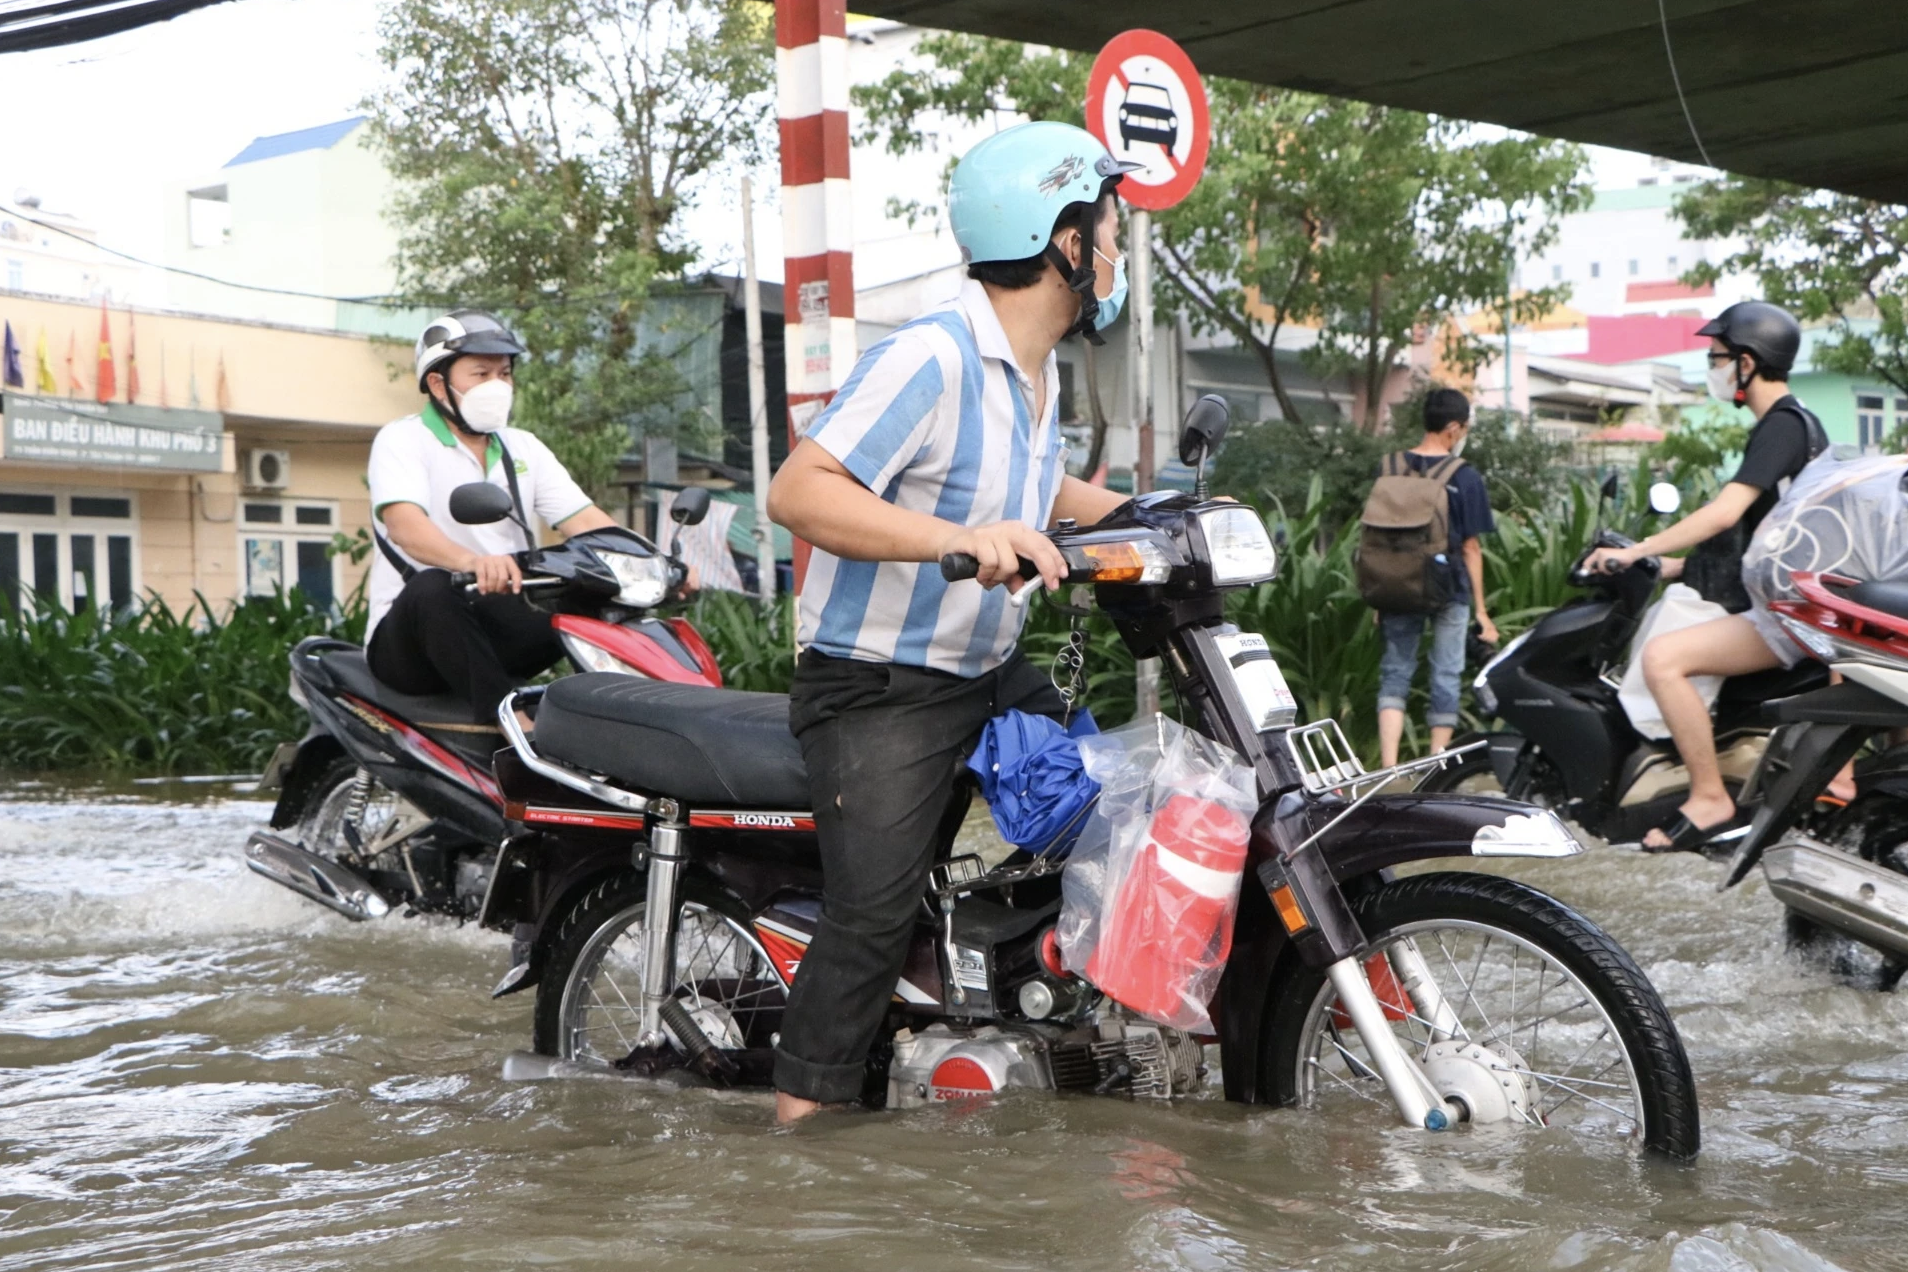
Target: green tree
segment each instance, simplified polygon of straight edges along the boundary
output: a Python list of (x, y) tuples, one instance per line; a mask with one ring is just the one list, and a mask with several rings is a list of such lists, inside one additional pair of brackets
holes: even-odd
[[(1472, 368), (1490, 352), (1479, 338), (1444, 321), (1453, 314), (1480, 307), (1510, 308), (1512, 321), (1529, 321), (1565, 298), (1562, 288), (1505, 296), (1512, 263), (1553, 241), (1556, 215), (1581, 207), (1589, 196), (1580, 147), (1517, 135), (1481, 137), (1471, 126), (1404, 111), (1228, 80), (1209, 79), (1214, 133), (1206, 177), (1182, 204), (1155, 217), (1154, 254), (1167, 285), (1163, 302), (1184, 312), (1196, 331), (1227, 333), (1256, 355), (1286, 419), (1303, 419), (1274, 350), (1286, 326), (1314, 326), (1319, 339), (1304, 355), (1319, 373), (1345, 386), (1361, 405), (1356, 422), (1365, 433), (1382, 432), (1381, 389), (1397, 358), (1421, 332), (1443, 330), (1446, 357), (1460, 368)], [(854, 92), (868, 116), (868, 132), (898, 154), (931, 146), (935, 115), (976, 122), (999, 112), (1081, 123), (1089, 56), (971, 36), (924, 37), (917, 50), (930, 64), (925, 74), (909, 67)]]
[(1673, 209), (1692, 238), (1742, 238), (1742, 249), (1722, 260), (1700, 263), (1684, 277), (1694, 284), (1710, 283), (1724, 273), (1746, 272), (1756, 277), (1766, 300), (1793, 310), (1803, 322), (1828, 322), (1837, 338), (1817, 347), (1812, 358), (1818, 369), (1882, 381), (1908, 395), (1908, 208), (1759, 178), (1730, 177), (1697, 186), (1678, 199)]
[(601, 490), (637, 427), (671, 432), (682, 383), (665, 347), (643, 347), (638, 337), (646, 298), (680, 278), (693, 259), (677, 220), (711, 170), (760, 160), (769, 128), (773, 66), (771, 10), (753, 0), (394, 0), (379, 23), (385, 86), (364, 103), (399, 188), (393, 211), (400, 227), (399, 276), (406, 297), (421, 305), (475, 304), (505, 313), (533, 351), (519, 371), (516, 419), (542, 436), (585, 485)]

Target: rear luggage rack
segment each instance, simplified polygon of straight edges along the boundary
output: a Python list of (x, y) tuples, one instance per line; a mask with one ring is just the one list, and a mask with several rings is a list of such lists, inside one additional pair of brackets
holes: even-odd
[(1440, 768), (1455, 758), (1489, 745), (1482, 740), (1379, 770), (1368, 772), (1357, 758), (1336, 719), (1327, 719), (1286, 731), (1285, 744), (1307, 792), (1315, 796), (1335, 792), (1351, 801), (1323, 826), (1287, 854), (1294, 855), (1320, 839), (1400, 775)]
[(535, 700), (544, 690), (539, 687), (512, 692), (498, 706), (498, 724), (513, 750), (526, 767), (541, 776), (608, 804), (636, 813), (648, 812), (649, 801), (644, 797), (610, 785), (598, 775), (585, 774), (543, 757), (534, 750), (515, 717), (519, 700)]

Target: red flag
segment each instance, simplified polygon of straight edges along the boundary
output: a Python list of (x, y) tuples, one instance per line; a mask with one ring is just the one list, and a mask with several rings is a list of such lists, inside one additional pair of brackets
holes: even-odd
[(105, 301), (102, 297), (100, 332), (97, 359), (96, 400), (102, 403), (109, 402), (117, 391), (117, 380), (110, 338), (110, 329)]
[(136, 330), (134, 324), (134, 316), (129, 310), (128, 321), (128, 368), (126, 394), (127, 404), (134, 404), (140, 391), (138, 370), (136, 358)]

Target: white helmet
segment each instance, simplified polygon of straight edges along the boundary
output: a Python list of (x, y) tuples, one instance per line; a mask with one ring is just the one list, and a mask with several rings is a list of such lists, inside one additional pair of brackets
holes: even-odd
[(432, 320), (417, 340), (414, 355), (418, 389), (427, 393), (426, 378), (430, 372), (441, 369), (456, 357), (468, 354), (503, 355), (513, 357), (524, 355), (529, 351), (494, 315), (477, 309), (458, 309)]

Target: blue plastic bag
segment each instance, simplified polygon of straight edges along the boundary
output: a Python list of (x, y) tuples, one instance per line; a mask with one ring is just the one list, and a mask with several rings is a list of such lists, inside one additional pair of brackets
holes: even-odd
[(1035, 855), (1062, 855), (1072, 847), (1101, 788), (1083, 768), (1077, 739), (1100, 732), (1089, 711), (1077, 712), (1069, 729), (1048, 717), (1013, 710), (988, 722), (967, 767), (977, 776), (1002, 838)]

